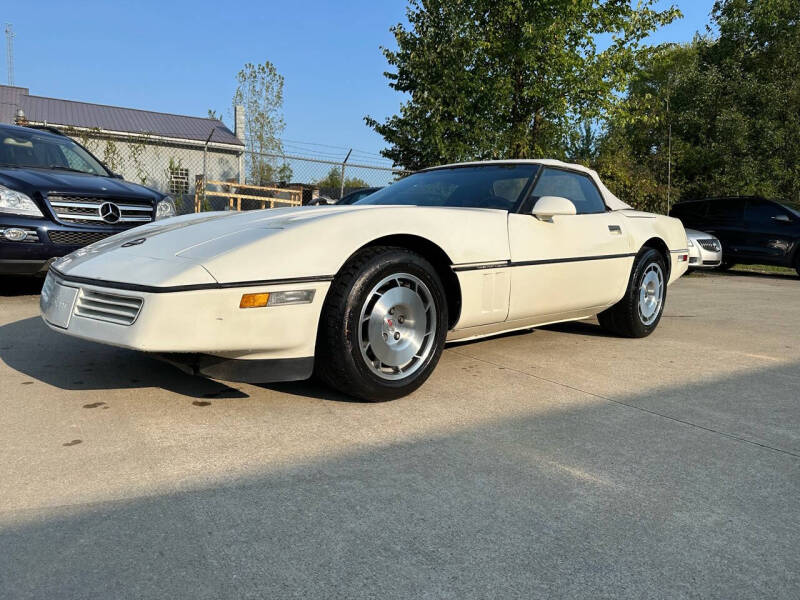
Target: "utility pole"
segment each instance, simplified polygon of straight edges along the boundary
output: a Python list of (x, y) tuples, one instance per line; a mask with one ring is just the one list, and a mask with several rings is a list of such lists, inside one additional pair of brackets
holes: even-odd
[(15, 36), (12, 28), (12, 24), (6, 22), (5, 30), (7, 50), (7, 83), (10, 87), (14, 85), (14, 71), (13, 48), (13, 40)]
[(667, 209), (666, 214), (669, 214), (671, 206), (671, 119), (669, 107), (669, 88), (666, 102), (667, 106), (668, 134), (668, 176), (667, 199)]
[(344, 196), (345, 173), (345, 166), (349, 157), (352, 152), (352, 149), (350, 149), (347, 154), (342, 164), (341, 169), (341, 178), (340, 195), (340, 199)]
[(208, 147), (211, 140), (218, 126), (214, 126), (211, 130), (207, 139), (204, 144), (203, 157), (203, 188), (202, 193), (203, 205), (205, 205), (206, 198), (207, 180), (207, 161)]

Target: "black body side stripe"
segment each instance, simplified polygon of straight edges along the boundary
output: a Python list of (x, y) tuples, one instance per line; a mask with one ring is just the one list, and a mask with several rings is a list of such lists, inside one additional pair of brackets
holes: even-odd
[(507, 260), (505, 263), (495, 263), (471, 266), (472, 265), (461, 266), (457, 265), (453, 266), (453, 270), (457, 272), (485, 269), (541, 265), (563, 263), (613, 259), (635, 257), (637, 253), (625, 253), (621, 254), (576, 257), (523, 261), (512, 262)]
[(334, 276), (317, 276), (277, 279), (245, 281), (241, 282), (196, 284), (161, 287), (103, 280), (65, 275), (51, 266), (50, 270), (54, 272), (58, 278), (66, 282), (91, 285), (104, 288), (151, 293), (165, 293), (202, 290), (224, 289), (261, 286), (288, 285), (333, 281)]

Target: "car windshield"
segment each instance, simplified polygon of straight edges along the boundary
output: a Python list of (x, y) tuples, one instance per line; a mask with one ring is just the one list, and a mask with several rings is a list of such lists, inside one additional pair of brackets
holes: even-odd
[(69, 137), (43, 133), (35, 130), (0, 130), (0, 166), (9, 167), (55, 169), (105, 176), (110, 175), (100, 162)]
[(410, 205), (432, 207), (459, 207), (496, 209), (510, 211), (514, 210), (528, 184), (536, 174), (539, 165), (533, 164), (497, 164), (493, 165), (442, 168), (413, 174), (357, 201), (355, 205)]
[(788, 205), (784, 204), (783, 206), (792, 213), (795, 217), (800, 218), (800, 208), (798, 208), (792, 205)]

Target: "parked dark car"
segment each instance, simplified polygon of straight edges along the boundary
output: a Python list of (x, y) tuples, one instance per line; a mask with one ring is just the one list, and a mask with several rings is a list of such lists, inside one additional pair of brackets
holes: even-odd
[(679, 218), (686, 228), (698, 229), (716, 236), (722, 242), (723, 254), (722, 268), (729, 268), (737, 263), (750, 264), (768, 264), (795, 268), (800, 275), (800, 210), (756, 196), (750, 197), (711, 198), (677, 203), (670, 212), (670, 216)]
[(366, 188), (362, 188), (351, 192), (345, 195), (334, 204), (338, 205), (350, 205), (355, 203), (365, 197), (383, 188), (381, 187), (368, 187)]
[(175, 215), (175, 205), (170, 197), (149, 188), (124, 181), (78, 143), (56, 131), (6, 125), (0, 125), (0, 274), (34, 274), (45, 270), (53, 259), (114, 234), (154, 220)]

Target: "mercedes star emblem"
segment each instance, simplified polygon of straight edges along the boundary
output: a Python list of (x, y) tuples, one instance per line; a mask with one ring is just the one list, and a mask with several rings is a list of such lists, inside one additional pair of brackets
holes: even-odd
[(104, 202), (99, 208), (99, 213), (101, 217), (105, 222), (110, 223), (115, 223), (119, 221), (121, 217), (121, 212), (118, 206), (110, 202)]

